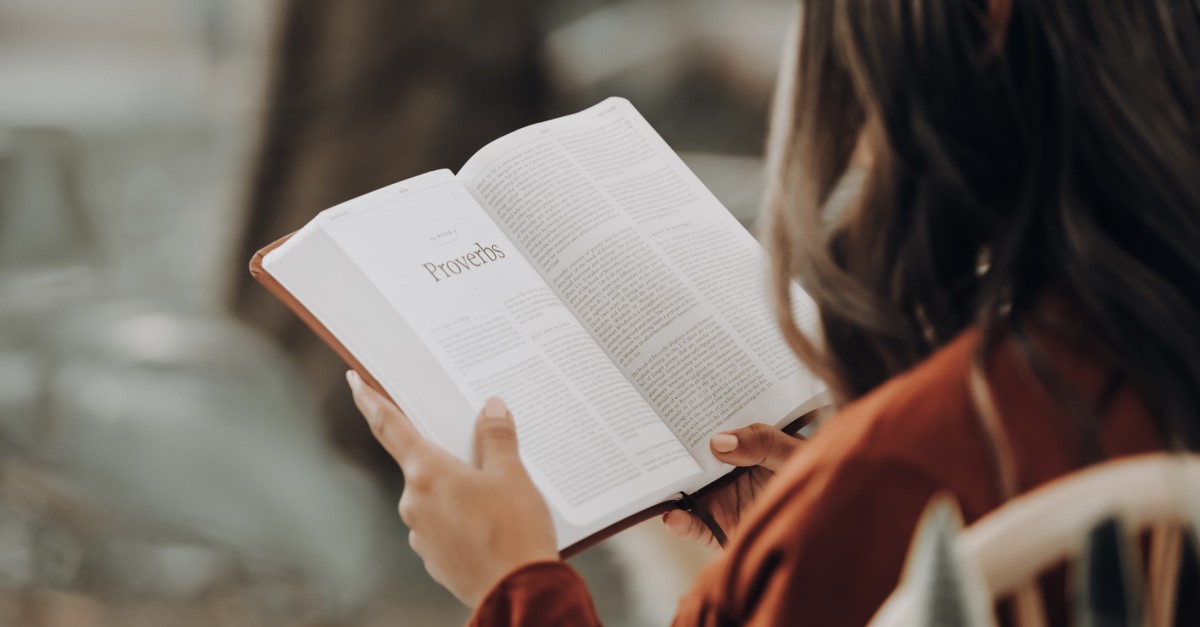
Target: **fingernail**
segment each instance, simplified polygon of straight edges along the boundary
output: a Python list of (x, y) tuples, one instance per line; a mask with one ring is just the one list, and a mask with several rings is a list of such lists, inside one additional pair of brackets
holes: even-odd
[(508, 414), (508, 409), (504, 402), (501, 398), (493, 396), (488, 398), (485, 404), (484, 411), (485, 416), (493, 419), (506, 418)]
[(738, 440), (736, 436), (731, 434), (722, 433), (712, 436), (711, 443), (714, 449), (718, 452), (725, 453), (729, 453), (735, 450), (738, 445)]
[(346, 378), (353, 392), (357, 392), (361, 384), (361, 377), (353, 370), (348, 370), (346, 373)]

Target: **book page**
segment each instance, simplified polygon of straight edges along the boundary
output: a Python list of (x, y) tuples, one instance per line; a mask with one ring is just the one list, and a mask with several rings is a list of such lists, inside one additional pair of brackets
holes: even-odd
[[(524, 462), (553, 509), (576, 526), (608, 516), (647, 495), (661, 496), (663, 489), (701, 471), (695, 462), (516, 248), (448, 171), (440, 171), (398, 184), (325, 212), (318, 222), (423, 343), (457, 386), (466, 405), (476, 409), (455, 418), (455, 426), (439, 425), (434, 430), (459, 434), (449, 448), (461, 457), (469, 448), (476, 412), (489, 395), (501, 395), (514, 413)], [(401, 380), (384, 384), (409, 395), (422, 393)], [(393, 331), (371, 330), (376, 337)], [(369, 365), (373, 375), (387, 377)]]
[[(458, 177), (518, 245), (612, 359), (708, 472), (719, 466), (707, 447), (709, 435), (759, 421), (781, 425), (824, 403), (823, 385), (802, 368), (777, 331), (766, 293), (765, 252), (625, 99), (610, 99), (583, 112), (522, 129), (483, 148), (460, 170)], [(800, 323), (809, 329), (817, 323), (813, 305), (797, 287), (794, 300)]]

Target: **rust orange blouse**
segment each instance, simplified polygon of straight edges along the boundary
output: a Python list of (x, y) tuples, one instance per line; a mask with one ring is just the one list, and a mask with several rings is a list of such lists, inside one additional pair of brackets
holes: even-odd
[[(968, 524), (1001, 504), (996, 472), (968, 392), (967, 375), (979, 334), (970, 330), (908, 372), (899, 375), (839, 412), (777, 475), (740, 526), (739, 533), (722, 555), (703, 572), (679, 605), (675, 625), (813, 625), (822, 627), (865, 624), (896, 585), (916, 522), (932, 494), (945, 489), (956, 495)], [(1080, 467), (1079, 438), (1065, 409), (1053, 400), (1015, 356), (1014, 348), (1001, 346), (989, 362), (989, 380), (1013, 449), (1022, 491)], [(599, 622), (582, 579), (565, 563), (543, 562), (517, 569), (496, 586), (477, 609), (470, 624), (484, 626), (595, 625)], [(1161, 449), (1161, 441), (1138, 391), (1131, 385), (1120, 386), (1102, 418), (1102, 440), (1110, 457)], [(1086, 346), (1051, 337), (1042, 340), (1056, 368), (1090, 398), (1098, 398), (1111, 373)], [(1049, 613), (1063, 617), (1065, 597), (1061, 586), (1047, 598)]]

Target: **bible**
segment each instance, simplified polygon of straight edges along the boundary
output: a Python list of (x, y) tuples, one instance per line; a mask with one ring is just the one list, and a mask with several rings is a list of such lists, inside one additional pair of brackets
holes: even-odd
[[(827, 402), (823, 384), (802, 367), (777, 330), (767, 299), (764, 250), (696, 177), (628, 101), (612, 97), (584, 111), (520, 129), (483, 147), (456, 173), (440, 170), (422, 174), (327, 209), (299, 230), (259, 251), (250, 262), (252, 274), (295, 312), (368, 383), (394, 400), (424, 435), (463, 460), (470, 461), (474, 418), (487, 396), (502, 396), (515, 417), (522, 459), (553, 513), (560, 551), (567, 556), (634, 523), (677, 507), (696, 508), (704, 495), (732, 477), (735, 469), (716, 460), (707, 445), (711, 434), (759, 422), (787, 428)], [(816, 324), (814, 305), (793, 285), (793, 309), (802, 329)]]

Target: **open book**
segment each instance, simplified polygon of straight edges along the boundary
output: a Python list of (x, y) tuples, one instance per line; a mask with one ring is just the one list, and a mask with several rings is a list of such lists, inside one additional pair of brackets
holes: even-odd
[[(322, 212), (305, 227), (259, 252), (250, 264), (254, 275), (294, 310), (368, 382), (391, 397), (425, 435), (464, 460), (470, 460), (474, 418), (487, 396), (501, 395), (515, 416), (522, 458), (554, 514), (560, 549), (569, 554), (620, 528), (676, 506), (681, 493), (692, 494), (728, 476), (733, 468), (714, 459), (707, 442), (713, 433), (759, 422), (785, 427), (825, 403), (824, 386), (803, 369), (778, 333), (766, 299), (765, 252), (625, 99), (612, 98), (582, 112), (521, 129), (480, 149), (457, 174), (438, 170), (385, 187)], [(795, 308), (802, 327), (814, 324), (813, 304), (795, 287)]]

